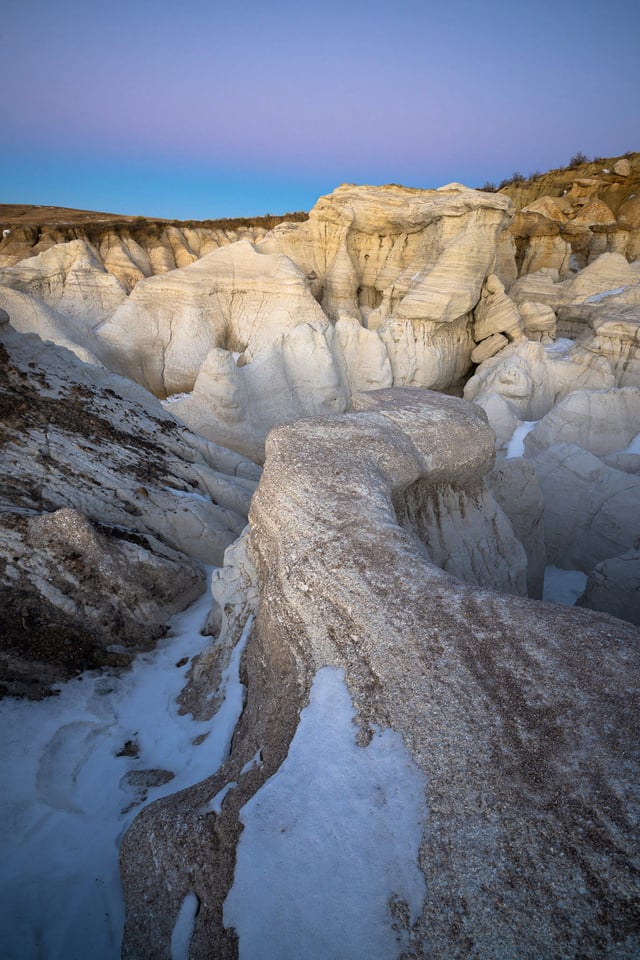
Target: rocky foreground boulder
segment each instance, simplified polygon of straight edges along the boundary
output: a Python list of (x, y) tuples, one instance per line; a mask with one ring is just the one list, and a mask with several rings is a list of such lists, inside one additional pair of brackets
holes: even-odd
[(94, 365), (84, 364), (67, 350), (15, 332), (5, 318), (0, 330), (0, 686), (6, 692), (40, 695), (51, 682), (93, 666), (129, 663), (136, 650), (149, 647), (163, 632), (166, 621), (203, 591), (205, 582), (202, 564), (221, 563), (225, 549), (245, 527), (248, 507), (260, 470), (253, 464), (192, 434), (143, 389)]
[[(325, 668), (341, 671), (355, 713), (352, 730), (362, 755), (385, 730), (407, 751), (406, 771), (395, 788), (412, 805), (417, 782), (422, 784), (419, 851), (399, 854), (423, 878), (410, 889), (389, 889), (385, 913), (399, 953), (407, 957), (551, 960), (560, 957), (631, 957), (640, 949), (637, 919), (640, 858), (637, 839), (640, 632), (631, 625), (602, 614), (541, 603), (463, 582), (433, 564), (415, 505), (442, 504), (475, 492), (494, 462), (494, 437), (477, 406), (420, 391), (380, 391), (354, 397), (355, 412), (336, 418), (301, 421), (271, 433), (263, 477), (251, 504), (248, 554), (236, 546), (228, 561), (239, 565), (219, 581), (217, 600), (224, 611), (218, 656), (226, 658), (247, 610), (239, 601), (239, 584), (254, 579), (257, 616), (243, 656), (246, 702), (227, 762), (201, 784), (144, 808), (122, 841), (121, 867), (127, 910), (123, 957), (141, 959), (168, 955), (181, 906), (189, 902), (194, 926), (188, 948), (191, 959), (235, 957), (244, 943), (233, 872), (248, 871), (262, 844), (277, 856), (289, 828), (286, 811), (257, 832), (249, 811), (267, 797), (265, 783), (279, 771), (299, 731), (301, 713)], [(277, 891), (261, 937), (294, 955), (305, 935), (301, 926), (287, 948), (286, 905), (278, 909)], [(375, 856), (353, 867), (347, 835), (329, 866), (333, 877), (355, 868), (357, 882), (382, 869)], [(280, 877), (254, 878), (262, 898), (279, 889)], [(309, 848), (302, 885), (314, 886), (316, 856)], [(330, 833), (342, 838), (348, 812), (336, 809)], [(311, 773), (298, 794), (304, 807), (315, 789)], [(341, 936), (327, 944), (327, 955), (342, 956)], [(332, 762), (318, 774), (325, 785), (337, 767)], [(343, 905), (337, 892), (332, 914), (340, 918)], [(371, 816), (365, 801), (360, 817)]]

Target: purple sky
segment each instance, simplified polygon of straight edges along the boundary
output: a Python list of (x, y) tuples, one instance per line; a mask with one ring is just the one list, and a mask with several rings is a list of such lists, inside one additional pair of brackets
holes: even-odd
[(329, 0), (313, 5), (291, 0), (210, 2), (34, 0), (5, 0), (0, 26), (0, 201), (52, 204), (141, 215), (192, 218), (257, 214), (307, 208), (341, 182), (398, 183), (431, 188), (456, 179), (475, 187), (511, 174), (564, 165), (576, 151), (607, 157), (640, 148), (640, 99), (638, 92), (640, 0), (621, 0), (613, 6), (592, 0), (539, 0), (535, 3), (411, 0)]

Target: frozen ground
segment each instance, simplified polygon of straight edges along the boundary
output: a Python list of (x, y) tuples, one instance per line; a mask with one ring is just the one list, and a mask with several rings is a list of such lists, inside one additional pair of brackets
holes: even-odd
[(240, 811), (244, 829), (238, 845), (234, 884), (225, 901), (224, 924), (237, 927), (240, 960), (395, 960), (409, 945), (408, 923), (417, 918), (425, 893), (424, 879), (416, 864), (427, 811), (424, 776), (405, 749), (401, 736), (391, 730), (377, 731), (366, 749), (356, 745), (355, 714), (342, 670), (326, 667), (319, 671), (284, 764)]
[(583, 593), (587, 580), (587, 574), (577, 570), (566, 570), (550, 565), (545, 568), (543, 595), (543, 600), (565, 605), (574, 605), (579, 596)]
[[(177, 712), (176, 698), (183, 685), (190, 659), (209, 641), (199, 634), (211, 606), (208, 590), (198, 601), (172, 621), (172, 633), (151, 653), (139, 657), (131, 669), (121, 673), (91, 672), (60, 686), (60, 694), (37, 703), (11, 699), (0, 702), (0, 724), (2, 729), (0, 819), (0, 956), (5, 960), (116, 960), (120, 957), (123, 905), (117, 865), (118, 846), (121, 835), (144, 803), (193, 784), (211, 774), (225, 758), (243, 701), (243, 689), (237, 676), (240, 656), (250, 623), (237, 647), (224, 680), (226, 699), (212, 721), (198, 722)], [(185, 933), (176, 932), (175, 960), (184, 956)]]

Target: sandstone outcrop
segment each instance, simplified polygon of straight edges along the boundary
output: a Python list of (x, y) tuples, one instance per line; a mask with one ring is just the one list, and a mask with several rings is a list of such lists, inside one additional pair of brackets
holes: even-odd
[(572, 269), (581, 269), (601, 254), (606, 252), (622, 254), (631, 262), (640, 256), (640, 230), (635, 218), (626, 216), (626, 205), (634, 203), (640, 191), (640, 154), (636, 153), (619, 158), (588, 162), (533, 177), (526, 181), (515, 181), (500, 189), (513, 200), (517, 210), (513, 231), (516, 240), (518, 268), (521, 276), (545, 268), (554, 268), (563, 278)]
[[(357, 713), (358, 742), (363, 746), (382, 728), (400, 735), (425, 784), (427, 808), (418, 862), (427, 890), (422, 906), (405, 904), (396, 930), (404, 949), (439, 960), (469, 957), (469, 950), (501, 960), (607, 955), (620, 958), (633, 955), (639, 945), (633, 904), (638, 895), (637, 837), (631, 811), (638, 798), (636, 681), (638, 670), (638, 629), (602, 614), (538, 603), (466, 584), (436, 567), (418, 541), (416, 524), (400, 525), (395, 509), (417, 483), (426, 490), (475, 489), (493, 462), (493, 437), (478, 411), (460, 401), (426, 394), (385, 392), (362, 395), (353, 400), (360, 411), (341, 418), (304, 421), (275, 430), (269, 437), (264, 475), (252, 503), (250, 545), (259, 588), (257, 619), (245, 651), (246, 703), (229, 758), (215, 775), (192, 788), (144, 808), (121, 844), (121, 866), (128, 913), (123, 956), (141, 960), (168, 954), (176, 917), (185, 896), (196, 897), (190, 957), (236, 957), (236, 931), (225, 927), (223, 904), (232, 883), (243, 806), (283, 764), (314, 678), (324, 667), (340, 668)], [(391, 924), (399, 908), (389, 903)], [(260, 764), (249, 763), (259, 749)]]
[(86, 669), (105, 665), (120, 666), (130, 663), (133, 656), (161, 636), (170, 617), (193, 601), (206, 588), (203, 572), (195, 562), (151, 537), (92, 522), (73, 509), (67, 508), (39, 514), (1, 512), (0, 517), (0, 558), (4, 566), (0, 584), (0, 692), (41, 696), (51, 682)]
[(595, 610), (605, 611), (640, 626), (640, 550), (636, 548), (620, 556), (610, 558), (596, 565), (589, 574), (584, 592), (575, 605)]
[(98, 331), (98, 339), (108, 352), (110, 366), (161, 396), (190, 391), (211, 350), (223, 350), (241, 355), (246, 363), (294, 328), (303, 324), (324, 328), (327, 321), (298, 268), (287, 257), (262, 255), (248, 242), (239, 242), (208, 255), (190, 266), (140, 282), (127, 301)]
[(540, 420), (566, 395), (580, 388), (606, 388), (615, 386), (615, 373), (610, 360), (591, 349), (589, 344), (571, 343), (546, 345), (527, 340), (521, 343), (509, 345), (496, 356), (483, 362), (464, 388), (464, 398), (474, 401), (485, 409), (496, 435), (496, 444), (499, 449), (510, 439), (518, 422)]
[(11, 287), (38, 299), (61, 314), (68, 315), (89, 327), (111, 315), (126, 298), (126, 291), (117, 279), (106, 270), (90, 245), (82, 241), (74, 241), (67, 244), (58, 244), (46, 251), (15, 266), (0, 269), (0, 285)]
[(636, 545), (640, 529), (640, 478), (606, 465), (597, 457), (572, 443), (556, 443), (533, 456), (531, 461), (544, 496), (545, 505), (544, 518), (545, 542), (548, 562), (565, 569), (578, 569), (588, 573), (601, 561), (626, 553)]
[(544, 533), (544, 497), (532, 465), (524, 459), (518, 457), (507, 459), (501, 458), (497, 460), (489, 477), (490, 489), (496, 501), (509, 519), (515, 536), (524, 548), (527, 559), (527, 595), (534, 599), (542, 599), (543, 593), (544, 573), (547, 561)]
[[(38, 647), (37, 661), (57, 663), (59, 676), (118, 656), (106, 649), (109, 632), (125, 644), (149, 643), (172, 613), (187, 603), (202, 586), (202, 571), (192, 560), (219, 564), (226, 548), (242, 531), (259, 470), (241, 457), (192, 434), (142, 388), (79, 360), (62, 348), (43, 343), (37, 336), (17, 334), (6, 321), (0, 328), (0, 450), (3, 468), (0, 480), (0, 515), (4, 517), (0, 551), (2, 563), (4, 679), (20, 682), (26, 677), (37, 686), (43, 676), (29, 666), (26, 653), (30, 636)], [(74, 639), (71, 649), (58, 649), (56, 639), (67, 630)], [(56, 625), (50, 644), (46, 644), (46, 618)], [(149, 608), (157, 600), (158, 616)], [(45, 681), (56, 671), (45, 669)]]
[(220, 247), (245, 238), (253, 242), (261, 239), (274, 225), (283, 220), (301, 221), (307, 218), (304, 213), (286, 214), (282, 217), (267, 216), (249, 219), (188, 222), (158, 220), (52, 207), (0, 204), (0, 267), (11, 266), (49, 250), (53, 246), (77, 240), (90, 244), (105, 267), (129, 292), (141, 278), (184, 266)]
[(305, 416), (346, 410), (352, 393), (394, 385), (443, 388), (457, 384), (468, 370), (475, 341), (503, 331), (510, 339), (522, 337), (517, 311), (494, 273), (497, 248), (510, 220), (509, 202), (453, 184), (437, 191), (344, 186), (318, 201), (305, 223), (280, 225), (259, 244), (239, 243), (208, 255), (187, 268), (140, 282), (129, 298), (98, 330), (96, 351), (114, 368), (162, 396), (177, 394), (175, 413), (209, 438), (261, 460), (266, 434), (271, 427)]
[(535, 457), (540, 451), (556, 443), (566, 443), (575, 444), (599, 457), (624, 450), (640, 431), (640, 388), (593, 390), (574, 390), (544, 416), (527, 437), (525, 443), (527, 455)]

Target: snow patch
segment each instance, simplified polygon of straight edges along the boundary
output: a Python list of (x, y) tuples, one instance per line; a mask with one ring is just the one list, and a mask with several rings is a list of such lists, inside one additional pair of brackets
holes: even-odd
[(505, 459), (520, 457), (524, 456), (524, 441), (526, 436), (532, 431), (539, 421), (522, 421), (516, 428), (506, 447)]
[(364, 749), (356, 745), (355, 711), (341, 670), (325, 666), (315, 677), (308, 707), (301, 712), (300, 723), (283, 765), (240, 811), (244, 828), (238, 844), (234, 883), (224, 904), (224, 923), (239, 931), (239, 960), (360, 960), (364, 957), (394, 960), (409, 946), (409, 933), (397, 916), (403, 911), (411, 922), (416, 921), (425, 893), (424, 879), (416, 864), (426, 815), (425, 778), (410, 757), (398, 732), (376, 729), (371, 743)]
[(215, 772), (227, 756), (234, 730), (243, 707), (244, 691), (238, 672), (241, 653), (251, 629), (250, 618), (221, 681), (222, 705), (213, 718), (202, 722), (180, 713), (177, 701), (191, 660), (210, 642), (200, 634), (210, 609), (210, 591), (206, 591), (192, 606), (172, 619), (170, 635), (162, 639), (154, 651), (139, 656), (128, 671), (90, 671), (58, 687), (59, 694), (37, 702), (8, 698), (0, 702), (0, 727), (3, 732), (3, 748), (0, 757), (0, 900), (0, 953), (8, 960), (27, 960), (38, 957), (55, 960), (89, 956), (94, 960), (119, 959), (124, 913), (118, 870), (118, 847), (121, 836), (144, 804), (194, 784)]
[(640, 454), (640, 433), (638, 433), (624, 450), (620, 451), (621, 453)]
[(546, 344), (544, 346), (545, 353), (549, 355), (561, 354), (563, 355), (567, 353), (569, 349), (574, 346), (574, 340), (567, 338), (559, 338), (554, 341)]
[(171, 960), (189, 960), (189, 949), (193, 933), (195, 921), (199, 906), (199, 901), (195, 893), (191, 892), (184, 897), (171, 937)]
[(543, 600), (564, 605), (574, 605), (579, 596), (584, 592), (587, 580), (587, 574), (577, 570), (566, 570), (550, 565), (545, 568), (543, 595)]
[(604, 299), (624, 292), (629, 287), (625, 285), (621, 287), (605, 291), (592, 295), (585, 300), (585, 303), (598, 303)]
[(176, 402), (187, 398), (191, 396), (191, 392), (184, 392), (171, 395), (160, 401), (163, 407), (167, 407)]
[(178, 497), (193, 500), (199, 500), (211, 505), (211, 498), (193, 490), (181, 490), (176, 488), (164, 487), (164, 490)]

